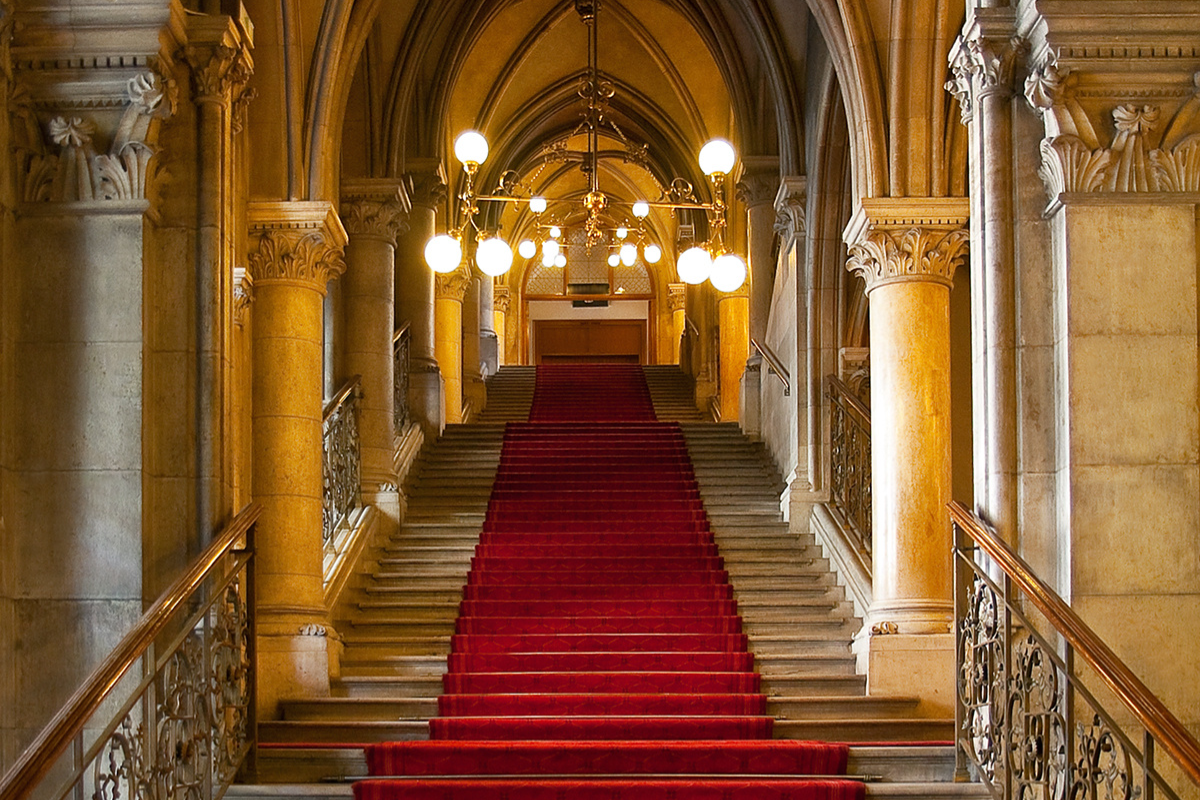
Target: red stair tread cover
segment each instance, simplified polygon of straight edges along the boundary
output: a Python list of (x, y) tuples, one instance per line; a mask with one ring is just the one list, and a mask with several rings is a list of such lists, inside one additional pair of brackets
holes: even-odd
[(658, 423), (640, 367), (591, 365), (539, 367), (529, 422), (508, 424), (494, 488), (464, 591), (430, 741), (387, 743), (366, 748), (371, 775), (412, 777), (408, 781), (359, 781), (354, 790), (359, 800), (483, 798), (676, 798), (858, 800), (865, 794), (859, 782), (790, 777), (843, 774), (847, 758), (846, 745), (771, 740), (773, 725), (724, 566), (716, 549), (679, 425)]

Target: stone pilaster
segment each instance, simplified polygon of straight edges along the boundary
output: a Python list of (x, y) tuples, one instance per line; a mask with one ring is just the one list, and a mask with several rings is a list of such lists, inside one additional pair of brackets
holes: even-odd
[(396, 325), (394, 316), (395, 242), (406, 230), (410, 205), (402, 182), (398, 180), (376, 179), (343, 182), (341, 216), (349, 237), (346, 253), (347, 269), (343, 281), (343, 298), (346, 321), (345, 369), (347, 374), (361, 376), (362, 398), (360, 403), (359, 430), (362, 453), (362, 480), (364, 494), (378, 494), (386, 486), (386, 493), (396, 495), (396, 476), (394, 472), (394, 421), (395, 383), (392, 338)]
[(445, 420), (448, 425), (463, 422), (463, 302), (473, 279), (465, 265), (461, 265), (452, 273), (436, 275), (435, 295), (436, 299), (436, 338), (435, 349), (438, 365), (444, 381), (445, 399)]
[(671, 316), (671, 332), (672, 342), (671, 347), (672, 363), (681, 364), (681, 346), (686, 324), (686, 314), (687, 284), (683, 283), (670, 283), (668, 287), (668, 306)]
[(255, 375), (253, 391), (254, 427), (253, 492), (264, 508), (257, 532), (257, 576), (259, 708), (265, 719), (278, 714), (278, 702), (286, 697), (326, 696), (329, 691), (328, 615), (324, 604), (322, 518), (323, 499), (322, 372), (323, 298), (328, 282), (345, 271), (344, 248), (348, 238), (331, 204), (321, 202), (257, 202), (250, 205), (251, 246), (248, 264), (256, 286), (253, 330)]
[[(865, 199), (844, 234), (850, 253), (849, 268), (863, 277), (870, 302), (872, 355), (873, 601), (865, 628), (869, 647), (868, 680), (872, 693), (903, 688), (923, 698), (931, 710), (947, 711), (952, 705), (952, 533), (945, 507), (951, 496), (949, 292), (955, 270), (967, 256), (969, 211), (966, 199), (952, 198)], [(938, 669), (925, 669), (913, 686), (904, 682), (913, 677), (911, 658), (915, 650), (921, 659), (944, 666), (945, 683), (925, 678)]]
[(507, 329), (507, 323), (512, 298), (509, 287), (505, 284), (496, 284), (493, 290), (493, 322), (494, 330), (497, 336), (497, 367), (502, 366), (507, 363), (506, 347), (507, 343), (506, 333)]
[(720, 349), (718, 385), (722, 421), (735, 422), (741, 420), (741, 385), (747, 359), (750, 353), (749, 333), (750, 288), (744, 285), (735, 292), (719, 293), (717, 305)]
[(447, 187), (440, 162), (433, 160), (426, 163), (409, 163), (405, 179), (411, 203), (408, 232), (399, 237), (396, 250), (395, 313), (397, 324), (409, 323), (411, 336), (409, 391), (410, 409), (428, 437), (440, 436), (445, 420), (445, 403), (443, 382), (435, 352), (435, 276), (424, 260), (423, 252), (426, 243), (436, 232), (436, 211), (445, 199)]

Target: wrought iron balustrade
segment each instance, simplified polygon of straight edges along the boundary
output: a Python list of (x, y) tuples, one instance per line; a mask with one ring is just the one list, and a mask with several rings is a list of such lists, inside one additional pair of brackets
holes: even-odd
[[(241, 512), (165, 592), (80, 687), (0, 780), (0, 800), (23, 800), (27, 798), (115, 800), (157, 798), (215, 800), (222, 796), (255, 743), (254, 649), (253, 572), (254, 528), (262, 508), (254, 503)], [(101, 718), (100, 713), (115, 706), (116, 710)]]
[(343, 522), (359, 504), (361, 481), (361, 449), (358, 420), (359, 401), (361, 396), (361, 377), (354, 375), (326, 405), (323, 416), (323, 540), (328, 545)]
[(871, 459), (871, 422), (870, 409), (859, 400), (845, 383), (835, 376), (828, 376), (826, 383), (826, 393), (830, 406), (830, 438), (831, 450), (830, 505), (840, 514), (850, 536), (861, 553), (870, 557), (872, 545), (872, 482)]
[[(1193, 780), (1192, 797), (1200, 786), (1200, 744), (1082, 620), (1007, 544), (957, 501), (949, 506), (956, 531), (956, 658), (957, 676), (956, 749), (960, 774), (972, 763), (996, 799), (1035, 798), (1042, 800), (1150, 800), (1157, 797), (1179, 800), (1181, 783)], [(1173, 780), (1164, 776), (1156, 763), (1158, 750), (1167, 751), (1181, 775)], [(1089, 689), (1080, 662), (1095, 676)], [(1108, 707), (1099, 697), (1101, 691), (1115, 698)]]
[(409, 399), (411, 336), (409, 323), (405, 323), (394, 333), (393, 342), (394, 394), (393, 427), (394, 434), (399, 436), (411, 418)]

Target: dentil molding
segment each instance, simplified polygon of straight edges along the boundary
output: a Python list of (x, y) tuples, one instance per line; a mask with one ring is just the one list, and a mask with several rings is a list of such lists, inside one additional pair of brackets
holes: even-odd
[(965, 198), (865, 198), (843, 234), (849, 250), (848, 270), (863, 277), (868, 294), (878, 287), (900, 282), (933, 282), (952, 287), (954, 271), (967, 260), (969, 240), (969, 201)]
[(332, 204), (321, 201), (272, 201), (251, 203), (248, 212), (251, 246), (248, 261), (250, 273), (255, 284), (270, 282), (287, 282), (300, 284), (324, 293), (328, 282), (345, 272), (344, 248), (348, 240), (346, 232)]

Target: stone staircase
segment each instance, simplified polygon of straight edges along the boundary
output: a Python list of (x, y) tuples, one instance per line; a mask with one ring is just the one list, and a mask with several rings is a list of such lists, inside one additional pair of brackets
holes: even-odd
[[(366, 774), (361, 742), (428, 738), (428, 719), (435, 714), (459, 603), (499, 459), (505, 421), (526, 418), (535, 378), (533, 368), (505, 367), (489, 380), (488, 406), (471, 425), (451, 426), (422, 453), (405, 490), (410, 503), (399, 533), (364, 555), (359, 588), (345, 601), (335, 626), (344, 644), (340, 677), (333, 681), (331, 699), (286, 702), (282, 719), (261, 725), (254, 784), (234, 785), (229, 797), (347, 797), (350, 791), (345, 779)], [(659, 419), (681, 421), (703, 497), (763, 679), (777, 736), (875, 743), (950, 740), (952, 721), (917, 719), (913, 699), (869, 697), (850, 651), (850, 641), (859, 624), (812, 536), (791, 535), (777, 508), (782, 485), (762, 446), (747, 440), (735, 424), (706, 424), (693, 402), (690, 381), (674, 366), (646, 369)], [(868, 797), (985, 797), (980, 784), (952, 784), (953, 750), (946, 746), (871, 746), (852, 746), (849, 773), (880, 778), (868, 786)]]

